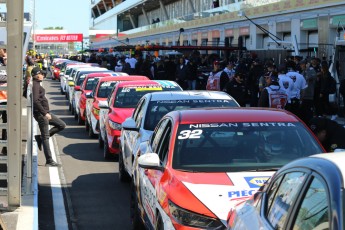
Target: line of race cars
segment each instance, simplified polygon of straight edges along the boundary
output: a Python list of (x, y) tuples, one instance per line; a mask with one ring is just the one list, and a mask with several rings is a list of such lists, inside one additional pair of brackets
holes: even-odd
[(85, 125), (86, 130), (91, 138), (98, 136), (99, 147), (103, 149), (104, 159), (118, 158), (120, 180), (131, 184), (131, 201), (130, 205), (132, 229), (227, 229), (229, 221), (228, 214), (239, 203), (254, 195), (258, 190), (280, 168), (295, 159), (326, 152), (315, 136), (303, 122), (293, 114), (283, 110), (256, 108), (240, 108), (237, 102), (229, 95), (224, 92), (210, 91), (184, 91), (175, 81), (162, 81), (150, 80), (144, 76), (129, 76), (125, 74), (74, 62), (67, 62), (60, 74), (61, 90), (69, 101), (69, 109), (80, 125)]

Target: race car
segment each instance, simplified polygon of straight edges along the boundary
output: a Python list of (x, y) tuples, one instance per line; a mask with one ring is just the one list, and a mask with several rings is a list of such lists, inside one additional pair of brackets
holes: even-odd
[(314, 135), (304, 123), (293, 114), (283, 110), (252, 108), (208, 108), (173, 111), (164, 116), (157, 125), (149, 140), (139, 147), (143, 154), (139, 153), (135, 159), (133, 176), (131, 188), (131, 211), (132, 229), (138, 229), (143, 225), (150, 229), (226, 229), (228, 211), (240, 200), (247, 199), (252, 195), (283, 165), (298, 158), (324, 152), (325, 151)]
[(146, 94), (151, 92), (164, 91), (182, 91), (182, 89), (176, 82), (172, 81), (166, 81), (146, 80), (144, 81), (126, 82), (122, 82), (116, 85), (108, 101), (109, 111), (107, 116), (105, 116), (103, 133), (105, 138), (103, 139), (104, 143), (104, 157), (107, 159), (113, 157), (117, 157), (120, 150), (119, 145), (120, 141), (121, 129), (121, 125), (124, 120), (132, 114), (138, 102), (142, 96)]
[(60, 73), (60, 91), (62, 95), (66, 94), (66, 98), (67, 98), (67, 94), (66, 93), (68, 85), (68, 80), (70, 73), (71, 75), (72, 68), (80, 67), (84, 66), (87, 67), (94, 66), (98, 66), (98, 64), (94, 63), (87, 63), (75, 62), (71, 62), (66, 64), (65, 69), (62, 76)]
[(122, 124), (122, 129), (120, 139), (120, 147), (121, 151), (119, 155), (119, 173), (120, 181), (127, 181), (131, 178), (132, 172), (132, 165), (140, 144), (141, 143), (147, 141), (160, 119), (166, 114), (171, 111), (194, 108), (217, 107), (239, 107), (238, 103), (230, 96), (227, 93), (218, 91), (198, 91), (192, 90), (190, 91), (162, 92), (157, 92), (145, 94), (140, 100), (131, 117), (128, 117)]
[(96, 84), (97, 84), (99, 78), (107, 76), (110, 77), (123, 76), (127, 76), (129, 75), (125, 73), (113, 72), (97, 72), (99, 73), (94, 73), (86, 74), (85, 78), (81, 86), (75, 86), (74, 102), (75, 106), (75, 117), (80, 125), (84, 124), (85, 118), (86, 99), (86, 93), (91, 92)]
[(87, 100), (86, 106), (86, 110), (85, 127), (88, 132), (88, 136), (92, 138), (99, 134), (100, 128), (100, 108), (99, 103), (102, 101), (106, 101), (109, 95), (112, 91), (115, 84), (119, 82), (126, 81), (130, 81), (148, 79), (147, 77), (143, 76), (117, 76), (116, 78), (112, 77), (102, 77), (98, 82), (91, 93), (86, 93), (86, 97), (92, 100)]
[(90, 67), (88, 68), (82, 68), (80, 69), (78, 68), (75, 75), (74, 76), (73, 87), (70, 87), (69, 90), (69, 109), (74, 116), (76, 108), (75, 94), (79, 94), (79, 95), (76, 96), (79, 97), (80, 94), (80, 91), (77, 92), (75, 89), (78, 89), (78, 85), (80, 88), (80, 86), (83, 82), (86, 76), (86, 74), (93, 73), (101, 72), (105, 73), (108, 72), (113, 73), (113, 71), (111, 71), (105, 68), (94, 67)]
[(333, 153), (319, 154), (299, 159), (289, 163), (283, 167), (254, 195), (246, 201), (239, 204), (229, 212), (227, 229), (231, 230), (274, 229), (334, 229), (344, 229), (345, 224), (344, 213), (344, 186), (345, 166), (343, 163), (345, 160), (345, 152), (335, 152)]

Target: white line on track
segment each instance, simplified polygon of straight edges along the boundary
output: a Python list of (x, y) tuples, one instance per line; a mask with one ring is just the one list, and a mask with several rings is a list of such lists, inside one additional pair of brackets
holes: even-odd
[[(54, 216), (55, 228), (57, 230), (68, 230), (68, 224), (66, 215), (66, 211), (64, 203), (64, 198), (63, 196), (61, 182), (59, 174), (59, 168), (57, 167), (49, 167), (49, 172), (51, 189), (52, 193), (53, 203)], [(52, 156), (55, 162), (57, 162), (55, 150), (52, 139), (56, 137), (53, 137), (49, 139), (49, 143), (51, 148)]]

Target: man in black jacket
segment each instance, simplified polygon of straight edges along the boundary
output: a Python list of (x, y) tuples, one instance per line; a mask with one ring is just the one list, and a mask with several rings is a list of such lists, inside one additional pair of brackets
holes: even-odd
[[(53, 160), (49, 144), (49, 138), (58, 132), (62, 131), (67, 125), (60, 119), (49, 111), (49, 106), (47, 98), (45, 96), (45, 89), (40, 85), (44, 77), (43, 72), (39, 67), (34, 67), (31, 72), (33, 79), (32, 93), (33, 97), (33, 115), (35, 119), (38, 123), (41, 135), (36, 135), (35, 138), (37, 142), (38, 147), (41, 151), (41, 147), (43, 144), (43, 148), (46, 160), (46, 166), (60, 166)], [(49, 130), (49, 125), (54, 126)]]
[(345, 144), (344, 140), (345, 132), (345, 128), (341, 125), (337, 123), (337, 122), (324, 117), (316, 117), (311, 119), (309, 123), (311, 129), (317, 137), (325, 149), (325, 150), (329, 152), (334, 152), (336, 148), (337, 149), (345, 149)]

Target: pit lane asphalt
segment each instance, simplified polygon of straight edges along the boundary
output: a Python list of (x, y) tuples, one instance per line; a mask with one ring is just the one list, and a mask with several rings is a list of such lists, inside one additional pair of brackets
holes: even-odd
[[(84, 127), (77, 125), (77, 122), (68, 110), (68, 103), (64, 96), (60, 92), (60, 82), (52, 80), (48, 77), (43, 83), (50, 106), (51, 112), (61, 118), (67, 125), (66, 129), (54, 136), (53, 144), (55, 143), (54, 149), (62, 166), (59, 171), (62, 182), (63, 192), (69, 229), (76, 230), (91, 230), (100, 229), (104, 230), (125, 229), (130, 229), (129, 205), (130, 203), (130, 189), (129, 184), (119, 182), (118, 174), (118, 163), (114, 161), (107, 161), (103, 159), (103, 150), (99, 148), (97, 139), (90, 139), (87, 134)], [(39, 225), (39, 230), (55, 230), (54, 221), (61, 221), (59, 220), (54, 220), (54, 207), (52, 200), (52, 190), (50, 186), (49, 168), (44, 166), (45, 160), (43, 152), (39, 151), (38, 169), (39, 187), (38, 201)]]

